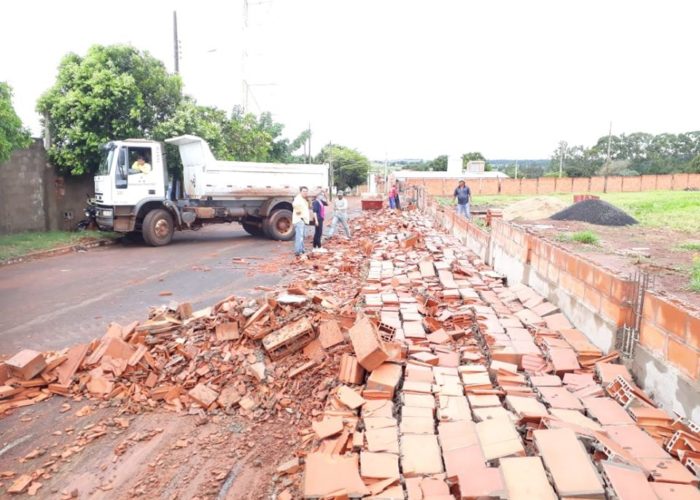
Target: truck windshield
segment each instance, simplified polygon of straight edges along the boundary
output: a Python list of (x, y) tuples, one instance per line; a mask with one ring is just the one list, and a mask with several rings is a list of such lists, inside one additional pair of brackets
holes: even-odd
[(111, 167), (114, 151), (114, 149), (110, 149), (102, 152), (102, 156), (98, 170), (96, 174), (102, 176), (109, 175), (110, 165)]

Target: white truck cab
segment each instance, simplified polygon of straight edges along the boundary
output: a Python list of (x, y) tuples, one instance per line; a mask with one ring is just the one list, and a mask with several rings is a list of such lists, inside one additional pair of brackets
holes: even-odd
[[(328, 188), (328, 165), (285, 164), (221, 161), (215, 159), (206, 141), (196, 136), (186, 135), (166, 140), (170, 144), (178, 146), (183, 166), (184, 198), (178, 199), (170, 192), (164, 145), (160, 142), (138, 139), (112, 141), (103, 146), (103, 157), (95, 179), (96, 220), (100, 229), (126, 233), (140, 233), (148, 244), (155, 246), (169, 244), (175, 230), (192, 229), (211, 223), (239, 221), (248, 233), (255, 235), (265, 235), (273, 239), (288, 240), (293, 238), (291, 203), (301, 186), (306, 186), (312, 195)], [(141, 157), (145, 166), (137, 164)]]

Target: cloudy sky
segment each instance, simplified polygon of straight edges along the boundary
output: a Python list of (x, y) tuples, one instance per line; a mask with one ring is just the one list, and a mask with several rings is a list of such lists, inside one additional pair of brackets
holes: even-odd
[(248, 107), (251, 111), (270, 110), (291, 137), (312, 123), (314, 150), (330, 140), (359, 149), (372, 158), (431, 158), (440, 154), (480, 151), (489, 158), (548, 158), (559, 140), (589, 145), (607, 133), (611, 120), (614, 133), (642, 131), (675, 133), (700, 129), (700, 114), (697, 22), (700, 17), (700, 1), (607, 1), (327, 0), (249, 0), (245, 29), (243, 0), (157, 1), (9, 1), (4, 4), (0, 39), (0, 78), (14, 86), (16, 109), (27, 126), (39, 134), (39, 119), (34, 110), (37, 97), (54, 82), (58, 63), (66, 52), (84, 53), (91, 44), (129, 43), (150, 52), (173, 68), (172, 11), (177, 9), (182, 50), (181, 70), (186, 91), (202, 103), (227, 109), (246, 100), (242, 80), (249, 82)]

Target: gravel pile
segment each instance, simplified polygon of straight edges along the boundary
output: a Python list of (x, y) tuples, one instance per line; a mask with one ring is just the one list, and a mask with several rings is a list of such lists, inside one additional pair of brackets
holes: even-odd
[(608, 226), (623, 226), (635, 224), (639, 222), (620, 209), (604, 201), (595, 199), (589, 199), (577, 203), (552, 215), (549, 219), (558, 220), (569, 220), (587, 222), (592, 224)]

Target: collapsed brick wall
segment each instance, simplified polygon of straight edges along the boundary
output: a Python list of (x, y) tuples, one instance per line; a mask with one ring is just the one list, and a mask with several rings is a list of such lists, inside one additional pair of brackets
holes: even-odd
[[(568, 314), (575, 325), (583, 330), (593, 343), (607, 351), (615, 348), (617, 330), (624, 325), (634, 325), (633, 306), (635, 283), (627, 277), (621, 276), (536, 235), (517, 225), (498, 219), (494, 220), (490, 233), (457, 215), (452, 207), (443, 207), (426, 194), (422, 208), (434, 217), (437, 224), (462, 240), (465, 245), (498, 271), (505, 272), (498, 262), (506, 257), (522, 266), (513, 274), (525, 284), (548, 291), (552, 301), (566, 297), (576, 305)], [(661, 296), (653, 291), (647, 291), (644, 297), (639, 338), (631, 365), (633, 370), (640, 380), (654, 386), (656, 398), (673, 407), (684, 406), (687, 413), (700, 418), (700, 318), (681, 305)], [(646, 362), (651, 359), (655, 366), (652, 370)], [(559, 302), (558, 306), (565, 310), (566, 305)], [(656, 374), (649, 371), (660, 371), (663, 376)], [(670, 376), (668, 368), (674, 369)]]
[[(649, 175), (626, 177), (619, 176), (578, 178), (558, 178), (544, 177), (529, 179), (469, 179), (468, 184), (474, 196), (503, 195), (547, 195), (557, 193), (599, 193), (636, 192), (662, 190), (675, 190), (700, 189), (700, 174), (677, 173), (679, 174)], [(409, 184), (424, 187), (431, 196), (452, 196), (460, 177), (437, 179), (410, 179)]]

